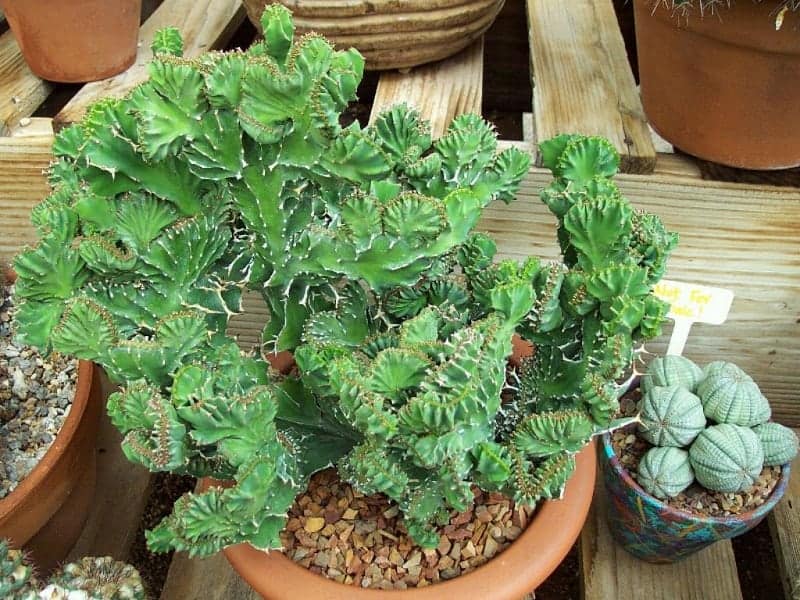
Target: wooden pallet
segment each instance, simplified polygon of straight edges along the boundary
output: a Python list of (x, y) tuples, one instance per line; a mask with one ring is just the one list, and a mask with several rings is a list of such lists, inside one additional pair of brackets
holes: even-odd
[[(696, 164), (653, 137), (640, 105), (610, 0), (508, 0), (505, 21), (517, 20), (525, 9), (530, 19), (530, 67), (534, 81), (533, 99), (523, 141), (502, 141), (535, 154), (536, 142), (563, 131), (602, 135), (613, 141), (624, 160), (619, 185), (636, 206), (662, 215), (667, 225), (683, 237), (670, 265), (669, 277), (732, 288), (737, 295), (728, 323), (720, 327), (696, 327), (685, 352), (696, 360), (733, 359), (754, 375), (772, 402), (777, 420), (800, 426), (798, 361), (800, 357), (800, 261), (797, 257), (800, 226), (800, 189), (703, 181)], [(54, 126), (77, 121), (91, 102), (106, 95), (121, 95), (145, 78), (150, 41), (155, 30), (169, 24), (181, 28), (189, 56), (225, 43), (245, 18), (239, 0), (164, 0), (142, 26), (139, 58), (129, 71), (106, 81), (86, 85), (51, 117), (30, 119), (44, 101), (63, 89), (35, 78), (26, 67), (9, 31), (0, 36), (0, 256), (10, 256), (35, 238), (27, 219), (30, 209), (47, 193), (42, 171), (50, 161)], [(647, 567), (613, 546), (604, 524), (602, 493), (582, 535), (584, 597), (741, 598), (731, 544), (723, 543), (674, 568)], [(381, 74), (371, 115), (400, 100), (416, 105), (432, 123), (435, 134), (441, 134), (456, 114), (481, 111), (484, 80), (492, 80), (493, 63), (484, 70), (483, 58), (497, 52), (480, 40), (453, 58), (404, 73)], [(105, 422), (99, 443), (100, 482), (95, 510), (75, 552), (106, 552), (125, 558), (149, 487), (149, 475), (124, 462), (112, 426)], [(532, 254), (557, 259), (552, 217), (538, 200), (538, 193), (550, 178), (547, 172), (534, 166), (515, 203), (488, 208), (480, 227), (494, 236), (504, 257), (520, 258)], [(163, 595), (164, 600), (256, 597), (219, 556), (201, 561), (176, 556)], [(787, 586), (797, 581), (800, 570), (800, 490), (793, 484), (789, 499), (780, 505), (771, 520)], [(247, 313), (235, 318), (231, 328), (244, 345), (257, 343), (267, 313), (257, 297), (246, 298)], [(514, 67), (504, 64), (496, 70), (514, 76)], [(486, 39), (497, 43), (502, 36), (490, 33)], [(654, 351), (664, 350), (663, 339), (652, 346)]]

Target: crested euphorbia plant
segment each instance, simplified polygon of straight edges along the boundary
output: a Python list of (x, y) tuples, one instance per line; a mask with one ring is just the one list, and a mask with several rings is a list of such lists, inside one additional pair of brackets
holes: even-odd
[[(367, 128), (339, 126), (339, 116), (356, 92), (364, 62), (356, 51), (339, 52), (314, 34), (295, 41), (289, 12), (274, 5), (263, 14), (264, 40), (244, 52), (210, 53), (194, 60), (181, 57), (181, 37), (172, 29), (157, 34), (149, 79), (124, 98), (96, 103), (82, 122), (58, 133), (50, 179), (53, 191), (32, 213), (41, 241), (17, 257), (17, 326), (25, 342), (99, 363), (123, 388), (109, 399), (110, 418), (123, 433), (126, 456), (150, 469), (232, 480), (232, 486), (181, 497), (170, 516), (147, 537), (152, 548), (206, 554), (243, 541), (265, 549), (278, 548), (288, 507), (313, 473), (332, 464), (362, 492), (382, 491), (401, 505), (411, 535), (426, 546), (437, 544), (433, 525), (469, 501), (471, 484), (504, 491), (527, 503), (559, 495), (572, 467), (572, 456), (594, 432), (609, 426), (615, 403), (613, 380), (632, 356), (632, 340), (656, 333), (664, 309), (650, 294), (673, 242), (655, 217), (634, 214), (610, 181), (619, 159), (607, 143), (594, 138), (561, 137), (542, 147), (557, 179), (543, 197), (558, 218), (565, 265), (492, 263), (496, 249), (489, 237), (471, 232), (491, 200), (512, 201), (530, 158), (514, 148), (497, 154), (495, 134), (479, 116), (459, 116), (440, 140), (432, 141), (427, 124), (407, 106), (392, 107)], [(289, 376), (271, 371), (263, 357), (244, 354), (225, 332), (245, 288), (260, 291), (271, 311), (263, 335), (264, 351), (293, 350), (299, 368)], [(515, 330), (537, 342), (537, 359), (524, 369), (519, 398), (504, 408), (499, 400)]]

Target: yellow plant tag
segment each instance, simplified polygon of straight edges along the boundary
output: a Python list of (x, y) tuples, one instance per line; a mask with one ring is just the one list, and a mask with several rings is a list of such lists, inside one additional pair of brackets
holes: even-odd
[(669, 303), (671, 307), (667, 317), (673, 319), (675, 323), (668, 347), (667, 354), (681, 354), (685, 346), (692, 324), (698, 322), (718, 325), (723, 323), (727, 318), (733, 300), (734, 294), (732, 290), (669, 280), (662, 280), (654, 287), (654, 294), (661, 299)]

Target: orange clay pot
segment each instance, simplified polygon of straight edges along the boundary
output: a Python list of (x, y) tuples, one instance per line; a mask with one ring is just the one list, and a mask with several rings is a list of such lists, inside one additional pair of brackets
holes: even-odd
[(96, 458), (95, 449), (99, 417), (103, 401), (101, 395), (100, 370), (91, 362), (79, 361), (75, 396), (69, 413), (51, 446), (42, 459), (25, 479), (7, 496), (0, 501), (0, 537), (10, 539), (13, 547), (23, 547), (31, 553), (39, 572), (47, 573), (65, 558), (79, 536), (88, 515), (94, 496), (96, 473)]
[(104, 79), (127, 69), (135, 61), (141, 12), (141, 0), (0, 0), (0, 4), (29, 67), (38, 77), (59, 82), (84, 82)]
[(800, 113), (797, 102), (800, 90), (800, 14), (788, 12), (781, 30), (775, 31), (776, 3), (739, 0), (730, 8), (721, 7), (713, 14), (700, 15), (697, 10), (686, 18), (677, 17), (662, 1), (634, 0), (635, 20), (642, 102), (650, 123), (659, 134), (683, 151), (701, 158), (731, 166), (750, 169), (781, 169), (800, 165)]
[[(496, 557), (473, 571), (453, 579), (422, 588), (389, 591), (363, 588), (342, 584), (313, 573), (279, 552), (265, 553), (247, 544), (241, 544), (224, 549), (225, 555), (234, 568), (253, 589), (268, 600), (321, 599), (330, 600), (384, 600), (389, 596), (412, 600), (440, 600), (444, 598), (467, 598), (501, 600), (518, 600), (542, 583), (557, 567), (569, 551), (580, 533), (591, 503), (596, 475), (595, 444), (589, 444), (577, 457), (576, 471), (567, 483), (563, 499), (543, 502), (538, 508), (528, 526), (518, 539)], [(532, 348), (529, 344), (515, 337), (512, 364), (517, 364), (523, 356), (530, 355)], [(204, 479), (203, 488), (211, 487), (212, 480)]]
[[(46, 575), (64, 559), (79, 537), (93, 501), (96, 478), (96, 458), (95, 449), (100, 412), (104, 402), (101, 370), (89, 361), (79, 361), (75, 393), (70, 410), (51, 446), (40, 461), (22, 482), (8, 495), (0, 501), (0, 538), (7, 538), (15, 548), (23, 547), (30, 552), (39, 572)], [(3, 268), (3, 276), (12, 283), (17, 277), (11, 268)]]

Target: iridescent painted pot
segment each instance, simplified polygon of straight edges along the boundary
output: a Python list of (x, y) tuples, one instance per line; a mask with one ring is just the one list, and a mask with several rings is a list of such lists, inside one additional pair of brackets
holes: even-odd
[(610, 436), (606, 433), (602, 438), (602, 448), (601, 459), (604, 483), (608, 496), (608, 523), (612, 535), (627, 552), (645, 561), (653, 563), (671, 563), (682, 559), (720, 540), (732, 538), (747, 532), (758, 524), (775, 506), (787, 489), (791, 467), (787, 464), (782, 466), (781, 477), (772, 493), (766, 502), (753, 511), (731, 517), (705, 517), (673, 508), (644, 491), (621, 464), (612, 446)]

